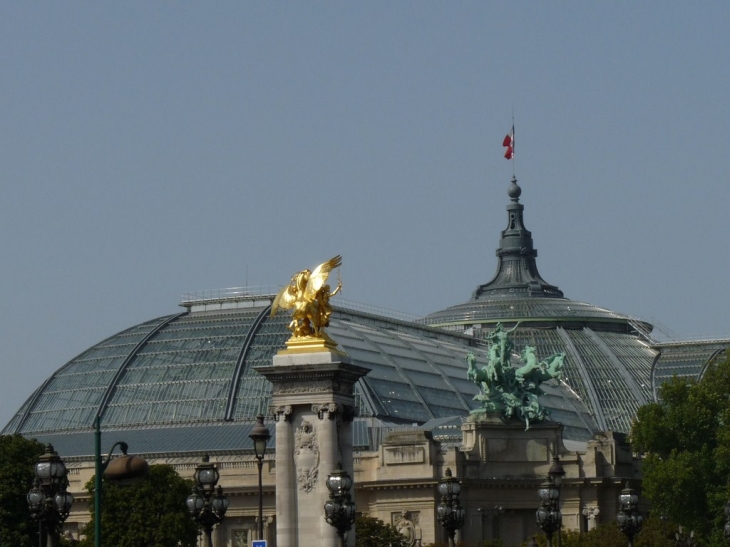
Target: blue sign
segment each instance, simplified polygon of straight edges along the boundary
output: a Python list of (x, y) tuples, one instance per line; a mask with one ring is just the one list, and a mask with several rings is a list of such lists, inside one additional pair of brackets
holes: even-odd
[(267, 543), (266, 540), (254, 540), (252, 544), (252, 547), (267, 547)]

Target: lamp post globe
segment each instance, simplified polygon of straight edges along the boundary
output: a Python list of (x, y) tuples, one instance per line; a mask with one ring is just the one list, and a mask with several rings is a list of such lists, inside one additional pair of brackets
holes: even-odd
[(45, 497), (43, 493), (40, 489), (40, 483), (37, 477), (34, 481), (34, 485), (32, 489), (28, 492), (27, 497), (28, 504), (31, 515), (35, 518), (36, 515), (41, 511), (44, 504)]
[(48, 444), (44, 453), (35, 464), (35, 476), (39, 479), (41, 487), (59, 487), (66, 477), (67, 471), (64, 463), (58, 455), (51, 444)]
[(213, 510), (218, 516), (222, 518), (226, 513), (229, 505), (229, 501), (227, 497), (223, 492), (222, 486), (218, 485), (216, 490), (216, 494), (212, 501)]
[(256, 423), (248, 437), (253, 441), (255, 455), (257, 459), (263, 459), (265, 454), (268, 442), (271, 436), (269, 431), (264, 422), (264, 415), (259, 413), (256, 417)]
[(45, 541), (50, 547), (56, 547), (62, 525), (69, 515), (74, 499), (72, 495), (67, 490), (68, 483), (66, 466), (51, 444), (47, 444), (43, 455), (40, 456), (34, 467), (35, 476), (33, 488), (29, 491), (26, 498), (31, 515), (39, 523), (39, 545), (42, 547)]
[(73, 495), (67, 492), (65, 484), (54, 498), (54, 505), (56, 510), (61, 517), (61, 519), (65, 521), (68, 516), (69, 516), (74, 499)]
[(444, 529), (448, 538), (449, 545), (452, 547), (455, 545), (455, 532), (463, 526), (465, 517), (465, 512), (462, 506), (461, 508), (459, 496), (461, 492), (461, 484), (459, 480), (453, 476), (450, 468), (447, 468), (443, 479), (438, 483), (437, 488), (438, 492), (441, 497), (441, 501), (437, 508), (437, 519)]
[(197, 467), (194, 473), (194, 480), (199, 489), (203, 492), (213, 492), (218, 482), (220, 477), (219, 473), (214, 464), (210, 463), (209, 457), (207, 454), (203, 456), (202, 461)]
[(538, 494), (541, 504), (536, 513), (536, 521), (539, 527), (546, 535), (548, 547), (552, 547), (552, 537), (554, 533), (560, 531), (562, 523), (562, 515), (559, 508), (560, 498), (560, 489), (555, 485), (553, 476), (549, 473), (546, 481), (541, 484), (538, 490)]
[(256, 423), (249, 436), (253, 444), (255, 457), (257, 461), (258, 475), (258, 539), (263, 539), (263, 498), (262, 475), (263, 460), (266, 453), (267, 444), (271, 437), (269, 430), (264, 424), (264, 418), (263, 414), (259, 413), (256, 418)]
[(328, 477), (325, 483), (330, 493), (330, 499), (326, 501), (324, 505), (325, 519), (327, 523), (334, 527), (338, 535), (340, 547), (344, 547), (345, 543), (345, 534), (351, 529), (356, 517), (356, 506), (351, 497), (350, 490), (353, 484), (352, 478), (344, 471), (340, 462), (335, 465), (335, 469)]
[(214, 527), (222, 522), (230, 502), (225, 495), (221, 486), (217, 484), (220, 477), (218, 470), (210, 461), (208, 454), (202, 457), (202, 462), (197, 466), (194, 475), (195, 483), (192, 488), (191, 493), (185, 501), (190, 515), (199, 525), (203, 529), (206, 547), (212, 547), (212, 531)]
[(193, 485), (191, 493), (188, 497), (186, 501), (187, 508), (190, 515), (195, 519), (199, 515), (203, 508), (204, 504), (204, 500), (199, 491), (197, 485)]
[(631, 488), (627, 482), (624, 488), (619, 495), (619, 510), (617, 516), (617, 521), (620, 531), (628, 538), (628, 547), (633, 547), (633, 539), (641, 530), (643, 523), (643, 519), (638, 510), (638, 494)]

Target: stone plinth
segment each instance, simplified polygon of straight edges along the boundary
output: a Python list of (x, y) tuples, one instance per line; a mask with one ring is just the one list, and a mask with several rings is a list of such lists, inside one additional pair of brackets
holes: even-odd
[[(272, 366), (255, 368), (272, 383), (272, 405), (269, 411), (276, 419), (276, 491), (277, 547), (308, 547), (314, 545), (325, 547), (334, 547), (338, 545), (337, 531), (324, 520), (324, 505), (329, 496), (326, 482), (328, 475), (334, 471), (336, 463), (341, 462), (343, 469), (354, 479), (351, 426), (355, 411), (354, 383), (370, 370), (353, 364), (346, 355), (332, 352), (317, 352), (281, 355), (275, 355)], [(348, 545), (354, 545), (354, 529), (348, 536)]]
[(563, 446), (562, 435), (562, 425), (548, 420), (530, 424), (530, 428), (526, 430), (524, 422), (516, 421), (503, 422), (498, 416), (482, 413), (473, 413), (462, 426), (463, 440), (462, 450), (465, 454), (466, 460), (473, 463), (467, 466), (467, 473), (474, 477), (481, 476), (481, 466), (487, 466), (491, 475), (516, 476), (542, 475), (547, 473), (553, 457), (567, 452)]

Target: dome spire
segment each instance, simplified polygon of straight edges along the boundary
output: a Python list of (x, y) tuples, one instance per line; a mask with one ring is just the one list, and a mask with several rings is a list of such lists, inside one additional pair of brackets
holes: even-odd
[(497, 272), (491, 281), (477, 287), (472, 296), (472, 300), (502, 298), (542, 297), (563, 298), (563, 293), (555, 286), (549, 284), (541, 278), (536, 265), (537, 251), (534, 247), (531, 232), (525, 228), (523, 217), (524, 206), (518, 202), (522, 191), (514, 174), (507, 192), (511, 202), (507, 205), (508, 221), (507, 228), (501, 232), (500, 245), (496, 252), (498, 259)]

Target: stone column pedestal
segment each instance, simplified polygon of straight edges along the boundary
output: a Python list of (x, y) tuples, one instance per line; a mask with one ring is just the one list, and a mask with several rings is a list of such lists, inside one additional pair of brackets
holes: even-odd
[[(334, 471), (337, 463), (354, 479), (351, 431), (350, 425), (355, 413), (354, 383), (370, 369), (354, 365), (346, 355), (332, 352), (324, 352), (275, 355), (272, 366), (255, 368), (273, 384), (270, 414), (276, 418), (276, 491), (277, 547), (338, 547), (337, 531), (324, 520), (324, 504), (330, 498), (326, 483), (328, 475)], [(348, 545), (354, 545), (354, 529), (348, 535)]]

